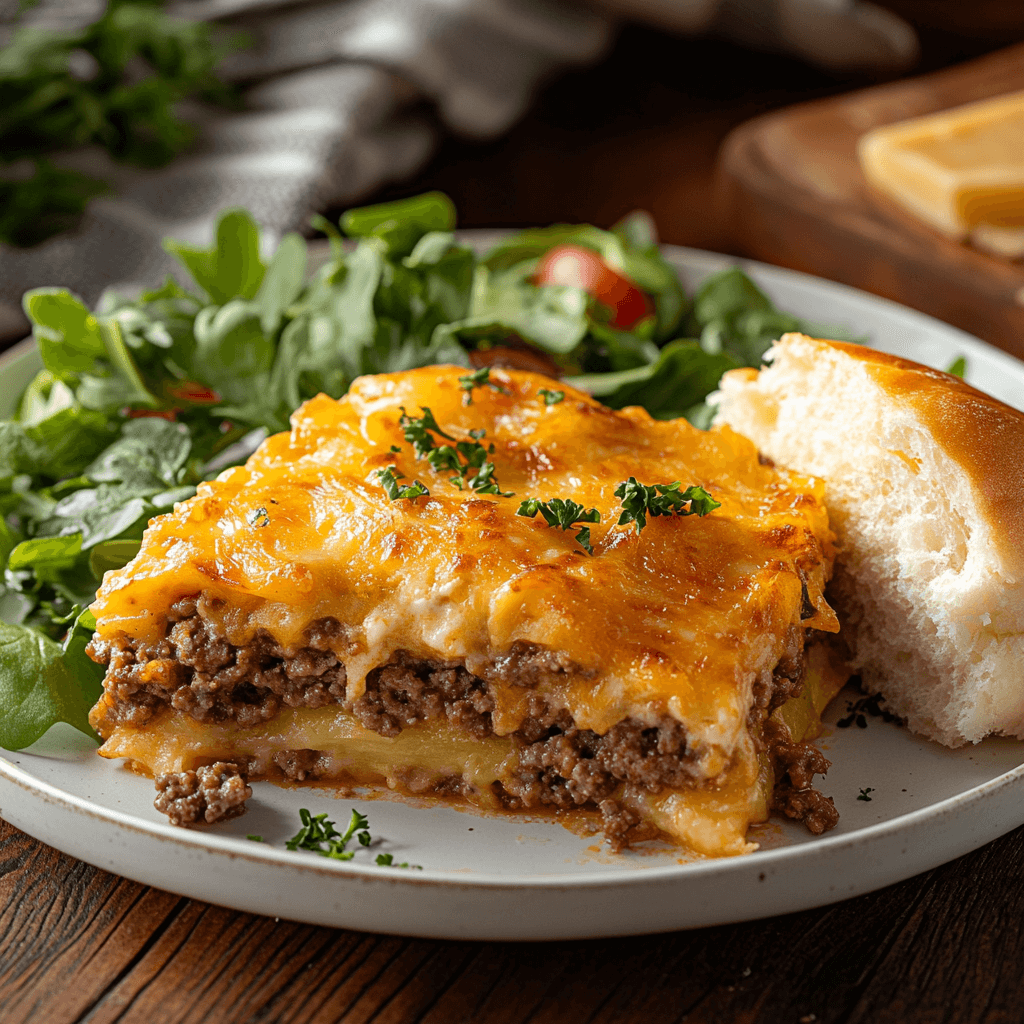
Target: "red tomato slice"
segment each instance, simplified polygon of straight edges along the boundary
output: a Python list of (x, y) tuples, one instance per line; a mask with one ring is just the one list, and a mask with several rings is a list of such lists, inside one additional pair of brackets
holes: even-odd
[(560, 285), (581, 288), (595, 299), (615, 312), (610, 325), (627, 330), (653, 311), (649, 298), (629, 280), (608, 266), (597, 253), (584, 247), (566, 244), (554, 247), (542, 257), (535, 275), (535, 282), (540, 285)]

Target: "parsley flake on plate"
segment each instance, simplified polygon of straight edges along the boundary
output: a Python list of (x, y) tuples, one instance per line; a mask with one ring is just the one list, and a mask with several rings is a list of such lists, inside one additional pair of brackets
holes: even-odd
[(299, 812), (302, 828), (285, 844), (288, 850), (307, 850), (328, 858), (347, 861), (354, 857), (354, 851), (347, 850), (347, 846), (354, 836), (363, 847), (369, 846), (371, 841), (368, 818), (353, 808), (347, 829), (343, 834), (338, 831), (334, 822), (328, 819), (326, 812), (316, 815), (311, 815), (308, 809), (302, 808)]
[(378, 866), (386, 866), (398, 868), (405, 868), (422, 870), (422, 865), (414, 864), (407, 862), (396, 863), (393, 858), (393, 854), (389, 853), (382, 853), (377, 855), (375, 862)]

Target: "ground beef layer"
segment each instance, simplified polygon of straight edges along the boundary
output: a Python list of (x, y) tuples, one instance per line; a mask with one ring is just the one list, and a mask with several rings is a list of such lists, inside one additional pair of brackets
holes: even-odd
[[(203, 613), (203, 597), (180, 600), (171, 609), (166, 637), (155, 644), (140, 644), (125, 636), (113, 641), (93, 640), (88, 653), (107, 668), (104, 686), (110, 700), (107, 721), (139, 728), (168, 706), (201, 722), (233, 721), (246, 728), (271, 718), (283, 707), (319, 707), (334, 703), (353, 713), (365, 727), (390, 738), (416, 723), (444, 718), (457, 729), (479, 740), (493, 735), (491, 685), (529, 688), (528, 712), (512, 739), (519, 754), (518, 767), (495, 787), (500, 801), (511, 810), (584, 807), (600, 809), (607, 838), (616, 850), (627, 844), (639, 820), (613, 796), (624, 782), (654, 793), (700, 782), (682, 725), (668, 715), (654, 723), (625, 719), (603, 735), (577, 728), (568, 712), (551, 707), (538, 688), (578, 669), (561, 654), (523, 643), (493, 660), (479, 676), (468, 672), (462, 663), (416, 658), (401, 650), (367, 676), (365, 694), (353, 702), (346, 701), (346, 669), (336, 651), (344, 649), (345, 628), (334, 619), (321, 619), (307, 630), (303, 648), (286, 652), (267, 632), (257, 632), (249, 644), (238, 648), (216, 633)], [(829, 762), (808, 743), (793, 744), (784, 727), (764, 727), (769, 714), (802, 688), (803, 630), (793, 629), (787, 651), (774, 672), (757, 681), (749, 722), (753, 735), (764, 733), (777, 775), (772, 807), (822, 833), (839, 819), (833, 804), (810, 785), (814, 774), (824, 774)], [(298, 781), (317, 777), (319, 753), (313, 750), (290, 750), (276, 754), (273, 761), (287, 778)], [(458, 777), (439, 782), (434, 790), (447, 795), (463, 792), (464, 782)]]

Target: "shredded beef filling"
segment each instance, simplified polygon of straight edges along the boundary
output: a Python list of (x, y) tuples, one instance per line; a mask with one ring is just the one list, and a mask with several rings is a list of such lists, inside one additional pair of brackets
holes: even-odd
[[(183, 599), (172, 606), (166, 638), (154, 645), (138, 644), (125, 637), (118, 641), (92, 641), (90, 655), (108, 666), (104, 687), (114, 700), (109, 719), (138, 727), (168, 705), (202, 722), (233, 720), (245, 728), (273, 717), (283, 707), (345, 706), (367, 728), (389, 738), (420, 722), (441, 719), (478, 740), (493, 735), (491, 683), (534, 690), (578, 670), (566, 655), (519, 642), (476, 676), (460, 662), (418, 659), (402, 650), (367, 676), (365, 694), (346, 704), (346, 669), (335, 650), (344, 650), (345, 628), (334, 619), (320, 619), (306, 631), (304, 646), (296, 652), (283, 650), (269, 634), (259, 630), (248, 645), (238, 648), (214, 632), (204, 614), (204, 597)], [(651, 722), (624, 719), (604, 735), (578, 728), (567, 711), (552, 708), (539, 692), (529, 694), (528, 713), (512, 739), (520, 757), (514, 772), (494, 787), (508, 809), (595, 807), (601, 811), (606, 838), (615, 850), (627, 845), (640, 820), (612, 796), (623, 782), (654, 793), (696, 782), (695, 766), (682, 725), (668, 715)], [(803, 631), (795, 628), (779, 665), (756, 682), (749, 722), (753, 735), (764, 734), (777, 778), (772, 807), (804, 823), (817, 835), (839, 819), (833, 804), (811, 786), (812, 775), (826, 770), (829, 762), (810, 744), (792, 744), (785, 728), (766, 721), (773, 710), (801, 690), (803, 683)], [(167, 777), (157, 801), (174, 822), (188, 824), (222, 805), (216, 797), (211, 805), (196, 772)], [(316, 779), (321, 754), (314, 750), (289, 750), (274, 754), (274, 763), (288, 780)], [(432, 791), (456, 796), (465, 792), (467, 784), (459, 777), (430, 782)], [(418, 780), (409, 778), (411, 790), (420, 791)], [(236, 814), (226, 804), (220, 818)]]

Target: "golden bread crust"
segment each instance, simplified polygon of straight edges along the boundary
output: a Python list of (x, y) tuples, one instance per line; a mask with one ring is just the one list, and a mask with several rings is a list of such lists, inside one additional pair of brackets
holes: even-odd
[(777, 343), (784, 346), (789, 338), (835, 350), (865, 365), (873, 381), (888, 395), (894, 404), (911, 410), (939, 447), (960, 466), (975, 487), (979, 509), (992, 527), (993, 539), (1008, 571), (1017, 576), (1024, 575), (1024, 414), (953, 375), (861, 345), (787, 333)]

